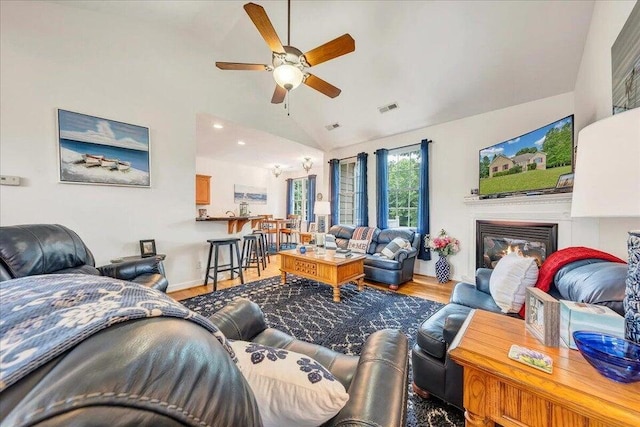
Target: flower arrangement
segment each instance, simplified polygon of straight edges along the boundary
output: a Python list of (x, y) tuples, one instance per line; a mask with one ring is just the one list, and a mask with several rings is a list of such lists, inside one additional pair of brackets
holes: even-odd
[(446, 230), (442, 229), (437, 237), (432, 237), (429, 235), (425, 236), (425, 248), (430, 249), (436, 252), (441, 256), (445, 257), (457, 253), (459, 250), (459, 240), (446, 234)]

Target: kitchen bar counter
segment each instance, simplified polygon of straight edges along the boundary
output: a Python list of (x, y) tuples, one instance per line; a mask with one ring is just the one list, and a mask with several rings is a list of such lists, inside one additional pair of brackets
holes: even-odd
[(196, 222), (205, 222), (209, 221), (220, 222), (227, 222), (228, 228), (228, 234), (233, 234), (241, 231), (245, 224), (251, 222), (251, 227), (254, 228), (257, 226), (258, 222), (264, 218), (263, 216), (227, 216), (223, 217), (218, 217), (196, 218)]

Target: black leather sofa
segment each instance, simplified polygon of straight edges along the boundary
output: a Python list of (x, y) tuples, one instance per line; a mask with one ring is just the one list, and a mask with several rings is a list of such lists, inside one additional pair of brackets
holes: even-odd
[(161, 258), (156, 256), (114, 264), (107, 265), (96, 268), (94, 257), (89, 249), (75, 232), (64, 226), (56, 224), (30, 224), (0, 227), (0, 281), (29, 276), (45, 274), (78, 274), (101, 275), (133, 282), (165, 292), (169, 284), (166, 278)]
[[(91, 336), (68, 351), (37, 369), (3, 391), (0, 401), (0, 426), (135, 426), (139, 427), (176, 426), (261, 426), (262, 422), (251, 388), (218, 340), (203, 327), (187, 320), (168, 317), (157, 317), (129, 321), (109, 327)], [(237, 300), (212, 316), (212, 320), (228, 338), (253, 341), (306, 354), (321, 363), (344, 385), (350, 397), (346, 405), (326, 426), (375, 426), (402, 427), (406, 421), (408, 379), (407, 338), (401, 332), (393, 330), (378, 331), (369, 336), (359, 357), (342, 355), (322, 347), (296, 340), (280, 331), (267, 327), (260, 309), (249, 300)]]
[[(381, 230), (376, 228), (364, 261), (364, 267), (365, 279), (389, 285), (390, 290), (397, 290), (399, 285), (412, 279), (416, 257), (421, 240), (420, 235), (414, 228), (403, 227)], [(411, 249), (401, 249), (393, 260), (378, 256), (380, 252), (396, 237), (401, 237), (411, 242)], [(336, 243), (339, 248), (346, 248), (355, 230), (355, 227), (343, 225), (333, 225), (328, 232), (336, 237)]]
[[(461, 282), (455, 285), (449, 303), (423, 322), (419, 328), (416, 343), (412, 350), (413, 388), (416, 393), (425, 398), (432, 395), (463, 410), (463, 369), (449, 358), (448, 349), (471, 310), (479, 309), (498, 313), (502, 313), (491, 296), (489, 283), (492, 269), (480, 268), (476, 271), (476, 284), (472, 284)], [(627, 265), (595, 259), (585, 259), (567, 264), (556, 273), (549, 294), (555, 298), (604, 305), (621, 314), (625, 290), (625, 281), (627, 273)], [(518, 314), (508, 314), (517, 318)]]

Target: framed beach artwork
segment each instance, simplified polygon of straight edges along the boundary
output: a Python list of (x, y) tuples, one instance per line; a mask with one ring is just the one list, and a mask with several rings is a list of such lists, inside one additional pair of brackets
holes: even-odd
[(58, 109), (58, 138), (60, 182), (69, 183), (150, 187), (150, 150), (149, 129), (145, 127)]
[(620, 113), (632, 109), (640, 107), (640, 1), (633, 8), (627, 20), (611, 48), (613, 114)]
[(237, 203), (245, 202), (249, 204), (267, 204), (267, 191), (266, 187), (257, 187), (244, 185), (234, 184), (234, 203), (239, 204)]

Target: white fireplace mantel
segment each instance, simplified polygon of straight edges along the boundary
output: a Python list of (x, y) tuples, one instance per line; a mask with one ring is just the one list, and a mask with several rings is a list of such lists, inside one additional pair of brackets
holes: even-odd
[[(574, 245), (574, 234), (577, 225), (577, 233), (582, 236), (586, 234), (582, 230), (593, 225), (590, 221), (576, 220), (571, 217), (571, 203), (572, 193), (508, 197), (491, 199), (466, 198), (464, 202), (469, 208), (469, 236), (476, 236), (476, 220), (527, 222), (558, 223), (558, 249)], [(475, 252), (475, 239), (473, 250), (469, 251), (468, 265), (470, 270), (463, 279), (473, 283), (476, 263)], [(584, 239), (580, 238), (581, 243), (584, 243)]]

